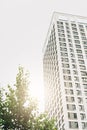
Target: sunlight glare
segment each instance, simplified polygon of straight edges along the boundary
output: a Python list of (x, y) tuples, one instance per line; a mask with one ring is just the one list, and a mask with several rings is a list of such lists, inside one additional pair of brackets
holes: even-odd
[(31, 94), (38, 102), (39, 111), (42, 112), (44, 111), (44, 98), (43, 87), (39, 85), (38, 87), (34, 84), (31, 83), (30, 85), (31, 91), (30, 89), (31, 93)]
[(23, 106), (26, 108), (29, 106), (29, 101), (26, 101)]

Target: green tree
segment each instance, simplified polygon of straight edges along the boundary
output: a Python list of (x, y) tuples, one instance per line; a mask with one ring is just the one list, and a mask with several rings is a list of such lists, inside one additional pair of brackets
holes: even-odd
[(51, 119), (48, 118), (47, 114), (41, 114), (37, 117), (35, 117), (33, 125), (33, 129), (31, 130), (57, 130), (57, 128), (55, 124), (55, 120), (53, 118)]
[(4, 90), (6, 89), (1, 89), (0, 92), (0, 125), (1, 129), (8, 130), (14, 129), (19, 130), (56, 130), (55, 123), (53, 119), (51, 121), (49, 118), (48, 119), (46, 115), (42, 114), (38, 116), (36, 116), (37, 108), (37, 102), (30, 96), (29, 89), (28, 73), (25, 73), (23, 67), (19, 67), (17, 76), (16, 77), (16, 82), (14, 86), (12, 88), (9, 84), (8, 87), (8, 91)]

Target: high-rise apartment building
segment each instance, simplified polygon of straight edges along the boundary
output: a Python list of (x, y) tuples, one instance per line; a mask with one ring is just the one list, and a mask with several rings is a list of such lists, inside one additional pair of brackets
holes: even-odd
[(55, 12), (53, 16), (47, 36), (46, 41), (44, 45), (43, 52), (43, 66), (44, 76), (45, 96), (45, 109), (50, 117), (55, 117), (57, 120), (57, 124), (58, 130), (87, 130), (87, 18), (85, 17), (72, 15), (68, 14), (58, 13)]

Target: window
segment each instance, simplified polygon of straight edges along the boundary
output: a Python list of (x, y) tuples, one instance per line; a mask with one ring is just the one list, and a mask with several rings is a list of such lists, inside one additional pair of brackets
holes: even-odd
[(70, 43), (69, 42), (69, 47), (73, 47), (74, 46)]
[(57, 21), (57, 25), (58, 24), (61, 22)]
[(57, 25), (58, 28), (63, 29), (65, 28), (61, 25)]
[(62, 56), (61, 60), (65, 62), (69, 62), (69, 59), (67, 58), (63, 58)]
[(87, 82), (87, 77), (82, 77), (82, 81), (85, 82)]
[(74, 52), (75, 51), (71, 48), (70, 47), (70, 52)]
[(81, 33), (82, 36), (85, 36), (85, 33)]
[(75, 83), (76, 88), (80, 88), (80, 84), (79, 83)]
[(71, 59), (72, 63), (75, 63), (76, 62), (75, 59)]
[(70, 82), (64, 82), (64, 86), (67, 87), (72, 87), (72, 83)]
[(73, 34), (78, 35), (78, 32), (73, 31)]
[(76, 48), (81, 48), (81, 46), (80, 45), (76, 45), (75, 44)]
[(82, 94), (80, 90), (75, 90), (77, 91), (77, 95), (81, 95)]
[(61, 126), (61, 122), (62, 123), (60, 119), (59, 121), (59, 126)]
[(73, 104), (67, 104), (67, 109), (72, 111), (75, 110), (76, 110), (76, 106)]
[(79, 65), (81, 70), (86, 70), (86, 67), (83, 65)]
[(57, 34), (61, 37), (65, 37), (65, 34), (59, 33)]
[(84, 46), (84, 49), (87, 49), (87, 46)]
[(86, 102), (87, 104), (87, 98), (85, 98)]
[(59, 29), (57, 30), (61, 33), (64, 33), (64, 30), (63, 29)]
[(60, 46), (60, 50), (63, 51), (67, 51), (67, 48), (61, 47)]
[(72, 129), (77, 128), (78, 128), (78, 122), (72, 122), (74, 121), (70, 122), (69, 123), (69, 128), (74, 128)]
[(73, 74), (76, 75), (78, 74), (77, 70), (73, 70)]
[(72, 42), (72, 40), (70, 39), (68, 39), (68, 42)]
[(82, 122), (82, 129), (86, 129), (85, 130), (87, 129), (87, 122)]
[(71, 35), (68, 34), (67, 37), (70, 38), (71, 38)]
[(76, 27), (76, 24), (72, 24), (74, 23), (70, 24), (73, 26), (71, 27)]
[(82, 40), (86, 40), (86, 37), (82, 37)]
[(63, 25), (63, 22), (58, 22), (62, 25)]
[(69, 25), (69, 23), (67, 22), (64, 23), (67, 25)]
[(63, 76), (64, 80), (71, 80), (71, 76), (65, 75)]
[(67, 33), (70, 34), (70, 32), (71, 31), (67, 30)]
[(84, 111), (84, 106), (83, 105), (79, 105), (79, 111)]
[(58, 32), (61, 32), (61, 29), (58, 28)]
[(62, 130), (65, 130), (64, 125), (64, 123), (62, 126)]
[(78, 97), (78, 103), (83, 103), (83, 99), (80, 97)]
[(71, 67), (69, 65), (69, 64), (62, 63), (62, 67), (67, 68)]
[(74, 36), (75, 39), (79, 39), (79, 36)]
[(62, 122), (64, 122), (64, 114), (62, 117)]
[(75, 40), (74, 39), (75, 43), (80, 43), (80, 41), (79, 40)]
[(77, 31), (77, 28), (73, 27), (72, 28), (73, 31)]
[(87, 89), (87, 84), (83, 84), (84, 89)]
[(85, 54), (87, 54), (87, 50), (85, 50)]
[(79, 64), (84, 64), (84, 60), (78, 60), (79, 62)]
[(68, 112), (68, 118), (71, 119), (77, 119), (77, 114), (76, 113), (72, 113)]
[(66, 96), (66, 101), (69, 102), (74, 102), (75, 101), (74, 97)]
[(70, 70), (66, 69), (63, 69), (63, 73), (66, 74), (70, 74)]
[(87, 45), (87, 41), (83, 41), (81, 42), (85, 45)]
[(87, 95), (87, 91), (84, 91), (85, 95), (86, 97)]
[(63, 112), (63, 108), (61, 108), (61, 115)]
[(87, 53), (86, 55), (86, 60), (87, 58)]
[(81, 120), (82, 120), (86, 119), (86, 115), (82, 113), (80, 113)]
[(64, 38), (59, 38), (59, 41), (61, 41), (65, 42), (67, 40)]
[(76, 49), (77, 53), (82, 53), (82, 50), (80, 50)]
[(83, 55), (78, 54), (78, 58), (83, 58)]
[(63, 22), (57, 21), (57, 24), (63, 25)]
[(79, 77), (75, 76), (74, 75), (74, 80), (77, 81), (79, 81)]
[(71, 55), (70, 53), (71, 57), (75, 57), (75, 56), (72, 52)]
[(68, 94), (73, 95), (73, 90), (69, 89), (65, 89), (65, 93)]
[(66, 43), (59, 42), (60, 44), (60, 46), (66, 46)]
[(61, 56), (67, 57), (68, 55), (68, 53), (61, 52)]
[(60, 111), (58, 114), (58, 118), (60, 118)]
[(83, 25), (79, 24), (79, 28), (83, 28)]
[(78, 67), (74, 64), (72, 64), (72, 67), (73, 69), (76, 68)]
[(80, 29), (81, 32), (84, 32), (84, 29)]
[(83, 76), (87, 76), (87, 72), (83, 71), (81, 71), (81, 75)]
[(66, 26), (66, 29), (69, 30), (69, 26)]

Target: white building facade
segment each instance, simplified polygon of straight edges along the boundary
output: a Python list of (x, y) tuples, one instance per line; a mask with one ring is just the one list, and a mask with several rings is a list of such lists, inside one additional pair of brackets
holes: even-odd
[(72, 15), (68, 14), (58, 13), (55, 12), (53, 15), (49, 30), (47, 36), (46, 41), (44, 45), (43, 52), (43, 68), (44, 76), (45, 96), (45, 109), (50, 117), (55, 117), (57, 121), (57, 124), (58, 130), (87, 130), (87, 18), (85, 17)]

